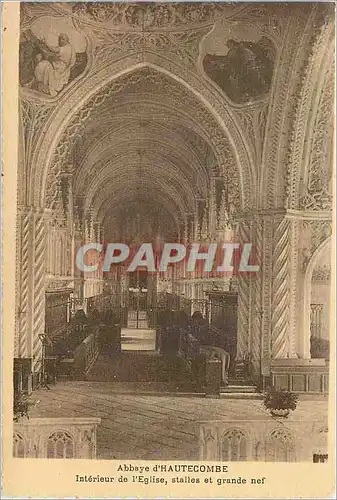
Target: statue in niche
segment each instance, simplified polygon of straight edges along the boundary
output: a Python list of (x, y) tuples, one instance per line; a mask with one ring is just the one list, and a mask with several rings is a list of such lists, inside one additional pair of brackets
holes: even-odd
[(19, 73), (20, 85), (27, 88), (49, 97), (54, 97), (71, 81), (83, 72), (87, 63), (87, 57), (86, 50), (78, 52), (78, 48), (72, 42), (71, 36), (65, 32), (61, 32), (57, 34), (53, 33), (52, 44), (50, 41), (46, 30), (46, 34), (48, 38), (36, 36), (31, 29), (21, 34), (19, 58)]
[(260, 98), (270, 90), (272, 79), (275, 55), (275, 50), (270, 40), (263, 36), (257, 43), (246, 41), (236, 41), (230, 38), (227, 42), (228, 51), (226, 55), (222, 55), (206, 54), (203, 60), (203, 68), (206, 73), (228, 96), (233, 102), (241, 104)]

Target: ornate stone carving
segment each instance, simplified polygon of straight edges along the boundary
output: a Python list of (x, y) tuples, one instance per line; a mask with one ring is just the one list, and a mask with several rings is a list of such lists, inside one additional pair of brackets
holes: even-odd
[[(57, 458), (56, 447), (57, 445), (68, 458), (96, 459), (96, 427), (101, 423), (101, 418), (84, 418), (80, 417), (60, 418), (47, 417), (42, 419), (37, 419), (33, 418), (28, 421), (20, 422), (14, 424), (14, 430), (15, 434), (21, 437), (25, 445), (21, 447), (22, 451), (20, 455), (16, 454), (19, 450), (17, 445), (14, 449), (14, 456), (32, 458)], [(65, 454), (65, 445), (69, 445)]]
[(50, 116), (54, 108), (53, 106), (47, 105), (37, 102), (35, 103), (31, 101), (24, 100), (20, 100), (20, 111), (24, 134), (24, 152), (25, 164), (29, 166), (31, 152), (33, 151), (40, 136), (40, 131)]
[[(286, 196), (286, 181), (283, 185), (283, 179), (286, 179), (286, 172), (282, 170), (287, 163), (288, 146), (291, 138), (291, 130), (289, 116), (293, 116), (294, 108), (297, 98), (298, 84), (301, 80), (301, 74), (304, 70), (310, 50), (310, 42), (316, 20), (314, 14), (309, 17), (294, 16), (288, 17), (287, 26), (281, 44), (274, 72), (274, 80), (275, 84), (273, 88), (272, 101), (268, 114), (267, 124), (265, 134), (269, 137), (264, 150), (262, 164), (262, 180), (265, 186), (261, 196), (262, 204), (269, 209), (275, 205), (276, 193), (277, 189), (279, 201)], [(279, 181), (276, 183), (276, 176)]]
[(268, 104), (262, 103), (262, 104), (243, 109), (242, 111), (237, 109), (236, 114), (240, 121), (241, 127), (246, 137), (250, 144), (250, 149), (253, 154), (256, 167), (258, 167), (262, 157), (265, 135), (265, 131), (268, 113)]
[(210, 441), (214, 441), (215, 439), (215, 438), (212, 433), (212, 430), (210, 429), (205, 429), (204, 432), (204, 440), (205, 442)]
[[(324, 91), (320, 98), (322, 102), (322, 110), (317, 98), (320, 87), (321, 73), (325, 70), (321, 67), (326, 65), (329, 52), (331, 32), (333, 28), (333, 23), (329, 23), (325, 16), (319, 15), (311, 19), (315, 26), (311, 33), (311, 43), (307, 45), (308, 54), (305, 61), (306, 65), (302, 70), (302, 78), (298, 78), (298, 88), (294, 98), (295, 118), (293, 124), (289, 146), (286, 189), (286, 202), (289, 208), (295, 209), (322, 210), (329, 209), (331, 199), (328, 185), (331, 176), (330, 172), (329, 155), (325, 156), (329, 150), (328, 137), (330, 136), (329, 131), (332, 105), (331, 94), (334, 85), (326, 79)], [(301, 180), (305, 182), (305, 193), (302, 186), (302, 200), (300, 186)], [(309, 123), (314, 115), (316, 124)], [(307, 178), (307, 173), (312, 170), (312, 174)], [(331, 69), (329, 63), (326, 69)]]
[[(40, 17), (52, 14), (57, 16), (58, 12), (54, 9), (54, 5), (52, 4), (33, 2), (22, 2), (20, 5), (20, 26), (22, 31), (28, 28), (33, 20)], [(64, 15), (64, 13), (59, 13), (60, 16)]]
[(198, 104), (195, 100), (183, 87), (162, 74), (152, 70), (144, 69), (126, 76), (106, 86), (85, 104), (76, 115), (65, 131), (56, 149), (48, 176), (47, 193), (47, 206), (53, 208), (57, 199), (60, 188), (60, 173), (63, 165), (68, 163), (71, 159), (71, 151), (93, 110), (98, 111), (99, 106), (103, 104), (107, 99), (116, 97), (120, 91), (130, 89), (136, 90), (138, 85), (143, 85), (146, 81), (147, 93), (152, 91), (174, 96), (178, 103), (184, 102), (185, 106), (192, 108), (195, 119), (205, 127), (216, 154), (220, 172), (224, 176), (227, 193), (228, 213), (231, 214), (237, 210), (241, 203), (240, 183), (234, 154), (226, 136), (204, 106)]
[(157, 32), (107, 32), (99, 30), (95, 30), (93, 34), (96, 40), (95, 57), (95, 65), (99, 64), (113, 57), (118, 57), (122, 53), (126, 53), (132, 51), (136, 51), (141, 54), (145, 51), (153, 51), (161, 53), (167, 57), (177, 57), (187, 64), (193, 67), (198, 57), (199, 51), (199, 45), (201, 40), (209, 30), (208, 28), (196, 31), (172, 32), (159, 33)]
[(205, 207), (202, 216), (201, 220), (200, 233), (200, 240), (203, 241), (208, 242), (210, 239), (210, 235), (209, 214), (209, 210), (208, 201), (206, 201)]
[(203, 219), (206, 207), (206, 200), (202, 199), (198, 199), (200, 200), (197, 200), (197, 204), (198, 222), (198, 236), (200, 239), (201, 235)]
[(63, 280), (49, 280), (47, 286), (47, 290), (52, 291), (64, 290), (68, 290), (73, 288), (73, 281), (71, 280), (65, 280), (61, 279)]
[(331, 278), (331, 270), (330, 266), (326, 265), (324, 266), (318, 267), (314, 269), (312, 276), (312, 280), (317, 282), (318, 281), (327, 281), (329, 282)]
[(62, 170), (60, 174), (60, 184), (62, 203), (64, 213), (65, 217), (69, 217), (72, 218), (73, 208), (72, 185), (72, 179), (74, 168), (70, 165), (64, 165)]
[(138, 3), (111, 3), (91, 2), (85, 3), (80, 2), (73, 5), (73, 13), (80, 17), (85, 17), (99, 23), (106, 23), (110, 26), (122, 26), (125, 28), (130, 28), (146, 30), (176, 28), (180, 26), (188, 26), (196, 24), (201, 24), (210, 23), (217, 17), (229, 10), (229, 6), (217, 3), (182, 4), (178, 3), (166, 4), (148, 3), (144, 4)]
[(217, 227), (219, 228), (221, 221), (220, 222), (221, 216), (221, 212), (224, 195), (225, 187), (224, 183), (224, 179), (220, 177), (215, 179), (215, 203), (216, 217)]
[(317, 107), (317, 114), (313, 130), (313, 138), (311, 144), (311, 150), (310, 159), (307, 176), (306, 193), (300, 200), (300, 208), (308, 210), (331, 210), (332, 196), (331, 190), (332, 166), (333, 162), (332, 157), (333, 131), (333, 126), (331, 114), (333, 109), (334, 89), (333, 80), (334, 70), (330, 68), (326, 80), (325, 87)]
[(310, 232), (310, 241), (309, 245), (302, 249), (302, 271), (305, 272), (307, 266), (310, 260), (314, 253), (323, 242), (324, 241), (331, 236), (332, 229), (332, 225), (331, 221), (327, 220), (304, 220), (303, 223), (303, 229), (307, 228)]

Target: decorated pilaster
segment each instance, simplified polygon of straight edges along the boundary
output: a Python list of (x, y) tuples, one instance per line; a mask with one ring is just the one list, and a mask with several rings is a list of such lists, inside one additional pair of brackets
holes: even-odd
[[(240, 360), (251, 351), (250, 343), (251, 323), (250, 313), (251, 295), (251, 278), (250, 274), (246, 272), (241, 272), (238, 268), (238, 312), (237, 335), (237, 359)], [(251, 223), (248, 221), (242, 221), (238, 223), (237, 231), (236, 243), (243, 244), (252, 242), (251, 233)]]
[(41, 371), (42, 351), (42, 344), (39, 335), (44, 334), (45, 320), (45, 301), (46, 279), (46, 212), (42, 209), (36, 209), (33, 213), (33, 236), (32, 281), (31, 285), (32, 291), (32, 301), (31, 305), (32, 309), (31, 322), (30, 328), (31, 328), (32, 355), (33, 361), (33, 373), (38, 375)]
[(29, 319), (31, 308), (31, 289), (33, 262), (33, 210), (29, 207), (19, 206), (17, 214), (17, 267), (16, 271), (17, 277), (16, 298), (17, 310), (16, 308), (15, 337), (15, 357), (31, 358), (30, 323)]
[(282, 358), (288, 358), (290, 349), (289, 328), (290, 298), (290, 250), (291, 246), (290, 233), (290, 221), (282, 216), (274, 218), (273, 252), (272, 265), (272, 289), (271, 312), (271, 356), (273, 359)]

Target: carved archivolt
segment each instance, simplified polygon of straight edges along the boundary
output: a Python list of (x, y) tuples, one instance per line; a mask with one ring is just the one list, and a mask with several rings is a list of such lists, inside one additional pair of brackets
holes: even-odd
[[(308, 65), (307, 65), (296, 109), (296, 117), (292, 134), (288, 166), (288, 179), (287, 183), (288, 207), (293, 209), (318, 210), (330, 209), (331, 203), (330, 183), (331, 171), (332, 127), (331, 118), (333, 106), (333, 24), (327, 21), (321, 28), (317, 36)], [(303, 185), (301, 190), (301, 176)]]
[(332, 64), (329, 69), (325, 82), (323, 91), (319, 100), (316, 119), (314, 124), (310, 158), (306, 178), (305, 193), (300, 200), (300, 208), (308, 210), (331, 210), (332, 198), (331, 186), (332, 170), (333, 121), (332, 116), (334, 93), (334, 86), (333, 81), (334, 69)]
[[(275, 207), (275, 199), (279, 199), (278, 203), (282, 206), (285, 201), (287, 189), (285, 164), (288, 165), (289, 148), (293, 156), (294, 145), (289, 146), (293, 136), (292, 123), (296, 118), (296, 104), (298, 100), (298, 94), (301, 90), (304, 71), (309, 59), (312, 48), (313, 37), (316, 37), (322, 24), (322, 16), (321, 7), (316, 5), (306, 16), (292, 16), (286, 29), (282, 46), (279, 52), (274, 74), (274, 82), (272, 90), (265, 134), (268, 138), (263, 154), (261, 180), (261, 205), (267, 208)], [(300, 164), (291, 160), (291, 168), (300, 169)], [(302, 132), (302, 123), (298, 125)]]
[[(86, 79), (76, 85), (72, 96), (71, 107), (69, 100), (60, 99), (60, 104), (47, 122), (38, 139), (31, 161), (32, 170), (30, 178), (36, 180), (31, 186), (32, 194), (37, 203), (45, 204), (43, 184), (46, 180), (46, 169), (52, 163), (50, 172), (54, 180), (48, 180), (48, 184), (56, 187), (58, 174), (61, 165), (69, 155), (71, 148), (67, 143), (71, 144), (76, 140), (76, 136), (83, 129), (82, 125), (90, 115), (92, 107), (99, 106), (101, 100), (104, 101), (108, 96), (117, 95), (127, 84), (128, 79), (121, 76), (111, 83), (111, 75), (116, 75), (127, 72), (131, 75), (131, 81), (136, 79), (136, 74), (145, 70), (140, 68), (151, 68), (147, 73), (158, 74), (158, 83), (162, 74), (167, 83), (161, 81), (156, 87), (157, 92), (163, 86), (163, 90), (168, 91), (173, 95), (195, 109), (195, 114), (189, 113), (195, 120), (195, 125), (199, 127), (201, 134), (208, 137), (208, 141), (217, 155), (217, 161), (222, 172), (226, 170), (228, 166), (238, 161), (241, 170), (236, 168), (237, 175), (230, 175), (230, 179), (236, 187), (240, 189), (240, 199), (247, 208), (253, 197), (253, 193), (256, 182), (256, 176), (252, 176), (252, 165), (250, 157), (241, 135), (229, 109), (224, 109), (219, 95), (213, 90), (195, 73), (180, 65), (175, 61), (164, 59), (156, 54), (147, 53), (148, 63), (135, 64), (137, 58), (133, 55), (118, 61), (111, 65), (91, 75), (90, 82)], [(57, 191), (48, 187), (48, 207), (53, 203), (53, 193)], [(51, 155), (54, 149), (53, 160)]]
[(54, 108), (53, 106), (47, 105), (41, 103), (24, 100), (20, 100), (20, 111), (24, 134), (23, 140), (24, 154), (24, 162), (25, 166), (28, 166), (30, 162), (30, 157), (36, 146), (36, 143), (42, 128), (51, 114)]
[(177, 84), (167, 77), (155, 71), (144, 68), (111, 83), (103, 88), (86, 103), (74, 117), (62, 136), (55, 151), (48, 177), (46, 197), (47, 206), (52, 209), (58, 197), (60, 174), (63, 165), (68, 163), (71, 159), (72, 149), (77, 139), (85, 128), (88, 119), (93, 111), (99, 111), (99, 107), (109, 99), (118, 97), (118, 93), (127, 91), (138, 85), (145, 85), (149, 93), (152, 88), (169, 95), (174, 95), (177, 102), (181, 102), (194, 111), (193, 116), (194, 120), (203, 125), (204, 132), (215, 152), (221, 174), (227, 175), (227, 190), (231, 195), (229, 211), (233, 212), (241, 206), (240, 180), (233, 150), (226, 136), (213, 117), (203, 105), (199, 105), (196, 101), (182, 85)]
[(110, 27), (114, 26), (144, 30), (169, 29), (190, 26), (190, 25), (210, 23), (220, 16), (234, 10), (231, 6), (214, 3), (201, 3), (195, 7), (193, 4), (159, 4), (155, 3), (151, 4), (131, 3), (122, 4), (116, 3), (91, 3), (83, 4), (82, 2), (73, 4), (72, 13), (82, 19), (86, 19), (100, 23), (104, 23)]
[(140, 55), (145, 51), (150, 51), (160, 53), (165, 57), (180, 59), (185, 64), (193, 68), (197, 60), (199, 53), (199, 46), (202, 39), (208, 32), (210, 28), (204, 28), (193, 31), (171, 32), (152, 33), (136, 32), (108, 32), (100, 30), (93, 30), (92, 34), (95, 40), (94, 59), (93, 69), (94, 69), (105, 63), (111, 58), (115, 59), (126, 53), (135, 52)]
[(303, 223), (303, 229), (309, 231), (309, 243), (302, 251), (302, 270), (304, 273), (312, 257), (321, 244), (331, 236), (332, 228), (332, 222), (328, 220), (304, 220)]

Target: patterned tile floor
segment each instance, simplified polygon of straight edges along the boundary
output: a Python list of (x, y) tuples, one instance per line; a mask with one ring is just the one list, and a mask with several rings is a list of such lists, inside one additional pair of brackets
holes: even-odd
[[(272, 418), (262, 409), (261, 401), (239, 400), (227, 400), (186, 396), (165, 395), (163, 387), (159, 384), (111, 382), (81, 382), (58, 382), (51, 390), (41, 389), (33, 393), (32, 400), (36, 402), (30, 413), (30, 417), (100, 417), (102, 421), (97, 433), (97, 458), (108, 459), (149, 459), (194, 460), (198, 459), (198, 442), (197, 435), (198, 421), (207, 420), (227, 420), (246, 419), (251, 421)], [(317, 419), (323, 418), (327, 411), (327, 400), (300, 400), (297, 410), (288, 418), (294, 420)], [(158, 391), (154, 394), (143, 394), (144, 390)]]

